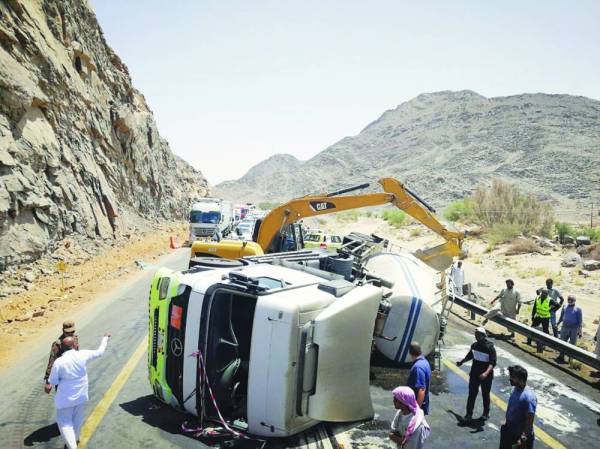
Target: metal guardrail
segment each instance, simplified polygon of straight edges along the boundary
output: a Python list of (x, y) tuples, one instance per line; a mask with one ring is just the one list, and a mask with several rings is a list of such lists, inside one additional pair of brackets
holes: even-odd
[[(545, 346), (549, 347), (554, 350), (562, 352), (566, 355), (590, 367), (600, 370), (600, 359), (595, 354), (561, 340), (560, 339), (512, 319), (501, 315), (498, 315), (489, 319), (515, 332), (539, 342)], [(476, 314), (483, 315), (489, 312), (489, 310), (463, 297), (457, 295), (453, 295), (453, 292), (449, 291), (449, 295), (453, 296), (453, 299), (456, 304)]]

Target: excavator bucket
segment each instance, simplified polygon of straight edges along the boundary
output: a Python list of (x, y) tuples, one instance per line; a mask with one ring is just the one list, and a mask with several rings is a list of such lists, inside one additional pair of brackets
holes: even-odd
[(452, 265), (454, 256), (458, 256), (462, 251), (454, 241), (448, 241), (444, 243), (434, 247), (423, 250), (418, 250), (413, 254), (418, 258), (437, 271), (444, 271)]

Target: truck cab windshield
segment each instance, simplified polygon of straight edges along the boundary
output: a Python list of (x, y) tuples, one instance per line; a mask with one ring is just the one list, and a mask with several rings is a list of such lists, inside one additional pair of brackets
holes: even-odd
[(220, 212), (216, 211), (203, 212), (201, 211), (190, 211), (190, 223), (198, 223), (217, 224), (220, 222), (221, 216)]

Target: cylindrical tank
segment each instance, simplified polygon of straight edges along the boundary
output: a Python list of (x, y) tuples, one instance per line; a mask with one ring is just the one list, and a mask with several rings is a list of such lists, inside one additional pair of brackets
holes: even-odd
[(409, 252), (378, 254), (368, 259), (365, 266), (369, 274), (383, 278), (394, 283), (391, 296), (387, 299), (392, 305), (382, 333), (386, 338), (376, 338), (376, 347), (386, 357), (399, 363), (410, 362), (408, 351), (409, 346), (412, 341), (420, 343), (424, 356), (430, 354), (436, 347), (440, 330), (438, 314), (440, 310), (440, 304), (436, 304), (435, 287), (437, 279), (437, 273)]

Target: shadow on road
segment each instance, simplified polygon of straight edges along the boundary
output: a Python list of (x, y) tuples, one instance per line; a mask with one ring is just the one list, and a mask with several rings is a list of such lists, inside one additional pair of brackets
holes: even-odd
[(23, 441), (24, 446), (33, 446), (35, 443), (48, 442), (52, 439), (60, 436), (60, 432), (56, 423), (45, 426), (36, 430), (27, 436)]
[(161, 403), (151, 395), (147, 395), (125, 403), (119, 404), (122, 409), (134, 416), (142, 417), (143, 422), (172, 434), (182, 434), (181, 426), (184, 421), (194, 421), (194, 416), (181, 413), (172, 408)]
[(473, 429), (470, 433), (478, 433), (484, 431), (485, 420), (481, 419), (474, 419), (466, 420), (460, 415), (452, 410), (447, 410), (448, 413), (454, 416), (457, 421), (457, 426), (462, 427), (467, 427)]

